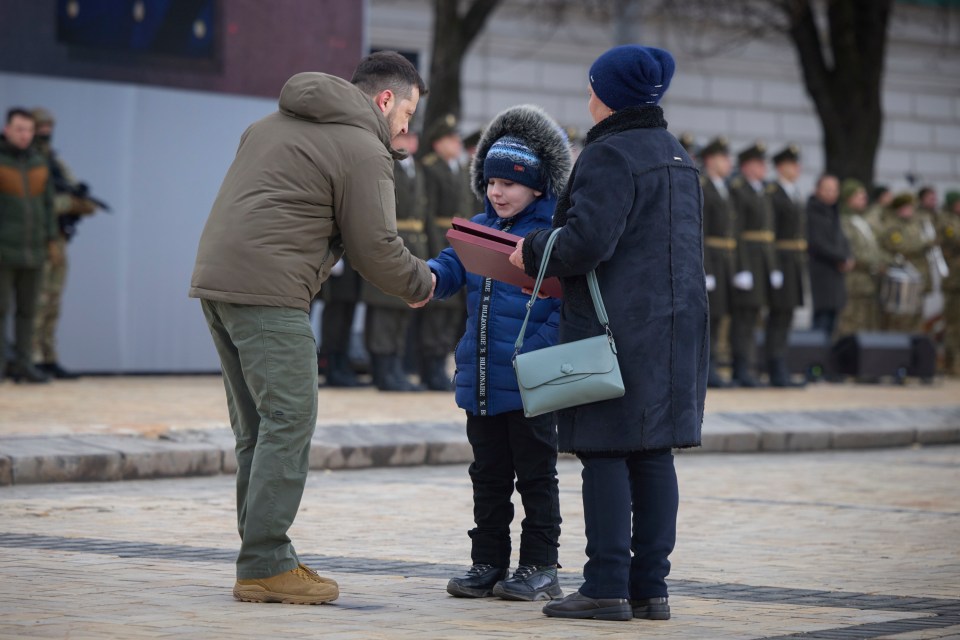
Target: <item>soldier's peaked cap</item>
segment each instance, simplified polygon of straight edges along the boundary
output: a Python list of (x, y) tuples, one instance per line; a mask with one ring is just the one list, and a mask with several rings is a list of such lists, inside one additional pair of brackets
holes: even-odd
[(425, 136), (429, 145), (439, 139), (452, 134), (458, 133), (458, 122), (456, 117), (452, 114), (448, 113), (426, 129)]
[(701, 151), (701, 156), (704, 158), (719, 154), (729, 154), (730, 152), (729, 142), (725, 136), (718, 136), (708, 142)]
[(772, 159), (775, 165), (785, 162), (797, 162), (800, 158), (800, 149), (796, 144), (790, 143), (783, 149), (774, 155)]
[(738, 163), (742, 164), (743, 163), (753, 159), (765, 160), (766, 156), (766, 144), (761, 140), (757, 140), (754, 144), (739, 152), (738, 157)]

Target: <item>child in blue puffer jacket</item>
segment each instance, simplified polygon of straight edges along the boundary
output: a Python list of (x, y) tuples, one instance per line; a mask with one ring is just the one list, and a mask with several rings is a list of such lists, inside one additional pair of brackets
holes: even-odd
[[(557, 433), (553, 414), (525, 418), (512, 362), (514, 347), (530, 296), (515, 286), (466, 272), (455, 252), (450, 247), (428, 262), (437, 279), (434, 298), (446, 298), (467, 287), (467, 319), (465, 332), (456, 349), (456, 402), (467, 414), (467, 433), (475, 458), (469, 469), (473, 487), (475, 528), (468, 532), (472, 542), (472, 566), (464, 576), (449, 580), (447, 592), (458, 597), (484, 597), (493, 595), (512, 600), (544, 600), (563, 596), (557, 578), (558, 541), (561, 523), (557, 475)], [(561, 128), (539, 107), (524, 105), (508, 109), (496, 117), (482, 135), (471, 168), (471, 186), (486, 208), (472, 221), (522, 237), (533, 230), (550, 227), (558, 196), (564, 187), (571, 165), (570, 146)], [(546, 298), (535, 301), (522, 348), (526, 352), (558, 343), (560, 300)], [(510, 526), (514, 513), (511, 498), (515, 480), (524, 508), (518, 569), (508, 579), (511, 551)]]

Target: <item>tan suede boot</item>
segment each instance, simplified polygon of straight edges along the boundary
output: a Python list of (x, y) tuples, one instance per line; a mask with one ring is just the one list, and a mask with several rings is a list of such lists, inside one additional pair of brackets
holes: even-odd
[(301, 563), (296, 569), (267, 578), (237, 580), (233, 592), (234, 597), (238, 600), (248, 602), (277, 602), (287, 604), (319, 604), (336, 600), (339, 595), (337, 581), (319, 576), (316, 572)]

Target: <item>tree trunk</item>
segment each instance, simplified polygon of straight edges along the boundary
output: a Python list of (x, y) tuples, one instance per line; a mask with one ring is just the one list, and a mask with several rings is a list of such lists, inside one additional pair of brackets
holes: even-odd
[(461, 113), (461, 74), (463, 60), (470, 46), (483, 28), (490, 15), (500, 3), (500, 0), (471, 0), (465, 12), (460, 13), (458, 0), (434, 0), (434, 22), (430, 72), (428, 82), (429, 93), (424, 122), (424, 132), (447, 114), (452, 114), (459, 120)]
[(892, 0), (831, 0), (828, 4), (829, 39), (826, 44), (832, 60), (828, 61), (810, 0), (791, 0), (784, 4), (790, 20), (789, 34), (795, 45), (800, 61), (806, 88), (814, 103), (822, 124), (826, 172), (842, 178), (856, 178), (868, 186), (872, 184), (882, 125), (881, 92), (888, 24)]

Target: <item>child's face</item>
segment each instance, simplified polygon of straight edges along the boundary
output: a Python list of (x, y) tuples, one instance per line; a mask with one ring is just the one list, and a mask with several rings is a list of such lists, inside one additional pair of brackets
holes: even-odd
[(513, 217), (523, 210), (537, 198), (541, 196), (541, 192), (521, 184), (500, 178), (492, 178), (488, 181), (487, 196), (497, 215), (503, 219), (508, 219)]

